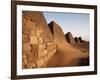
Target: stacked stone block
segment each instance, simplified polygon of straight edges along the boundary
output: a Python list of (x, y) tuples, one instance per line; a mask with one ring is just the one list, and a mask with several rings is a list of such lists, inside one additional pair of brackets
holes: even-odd
[(23, 22), (22, 27), (23, 33), (22, 38), (23, 36), (22, 41), (23, 39), (22, 46), (23, 44), (22, 49), (23, 50), (22, 54), (23, 52), (22, 57), (23, 55), (22, 61), (23, 59), (22, 63), (22, 67), (23, 69), (30, 68), (39, 68), (46, 67), (50, 59), (52, 59), (52, 58), (54, 55), (56, 51), (56, 44), (54, 43), (54, 39), (50, 31), (43, 15), (41, 12), (24, 11), (23, 11), (23, 15), (22, 19), (23, 17), (22, 24)]

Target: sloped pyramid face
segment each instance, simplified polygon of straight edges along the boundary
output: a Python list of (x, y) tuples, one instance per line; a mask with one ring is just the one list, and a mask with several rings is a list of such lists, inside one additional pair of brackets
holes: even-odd
[(56, 50), (56, 46), (54, 42), (54, 39), (48, 26), (42, 12), (27, 11), (23, 11), (23, 15), (22, 18), (23, 18), (22, 22), (23, 36), (22, 41), (23, 39), (22, 46), (23, 53), (22, 57), (23, 56), (22, 60), (23, 60), (22, 64), (22, 68), (24, 69), (29, 68), (35, 68), (39, 67), (37, 68), (45, 67), (50, 59), (51, 59), (54, 54), (55, 54)]
[(25, 18), (29, 18), (31, 21), (32, 22), (36, 25), (37, 28), (41, 28), (43, 31), (45, 35), (45, 40), (46, 38), (45, 42), (46, 41), (50, 40), (48, 41), (53, 40), (52, 34), (51, 33), (49, 29), (46, 21), (42, 12), (35, 12), (29, 11), (25, 11), (24, 10), (23, 15)]
[(71, 44), (75, 44), (75, 41), (71, 33), (69, 32), (65, 34), (66, 39), (68, 43), (69, 42)]
[(61, 28), (56, 22), (52, 21), (53, 22), (49, 23), (49, 27), (54, 37), (55, 41), (57, 41), (64, 42), (62, 41), (66, 42), (66, 39), (63, 32)]

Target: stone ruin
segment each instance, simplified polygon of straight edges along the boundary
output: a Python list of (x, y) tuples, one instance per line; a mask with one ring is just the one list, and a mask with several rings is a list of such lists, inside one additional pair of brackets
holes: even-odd
[(54, 39), (47, 24), (42, 12), (37, 12), (27, 11), (23, 11), (22, 14), (22, 34), (23, 32), (22, 39), (23, 40), (22, 43), (22, 67), (23, 69), (34, 68), (39, 68), (46, 67), (49, 60), (52, 58), (56, 51), (56, 44), (54, 43)]
[(65, 34), (66, 39), (68, 43), (73, 44), (75, 44), (76, 43), (71, 33), (69, 32)]
[(81, 37), (78, 38), (80, 42), (84, 42), (84, 39), (83, 41)]
[(67, 42), (73, 45), (75, 44), (79, 44), (83, 42), (87, 42), (84, 40), (83, 41), (81, 37), (76, 37), (74, 38), (71, 32), (66, 33), (65, 35)]
[(79, 44), (80, 42), (79, 38), (76, 37), (74, 38), (75, 42)]
[(48, 24), (51, 31), (55, 40), (55, 42), (60, 41), (61, 42), (65, 41), (66, 43), (66, 39), (62, 30), (60, 26), (54, 21), (52, 21), (52, 22)]

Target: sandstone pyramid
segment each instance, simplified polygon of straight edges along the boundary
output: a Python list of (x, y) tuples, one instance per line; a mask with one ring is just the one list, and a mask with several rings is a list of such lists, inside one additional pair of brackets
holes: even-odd
[(79, 38), (76, 37), (74, 38), (75, 42), (79, 44), (80, 42)]
[(22, 14), (22, 22), (23, 38), (23, 45), (22, 50), (23, 48), (23, 53), (22, 57), (23, 56), (22, 60), (23, 60), (22, 68), (24, 69), (29, 68), (37, 68), (46, 67), (47, 64), (50, 59), (52, 58), (56, 51), (56, 44), (54, 43), (54, 39), (50, 30), (47, 24), (42, 12), (28, 11), (23, 11)]
[(68, 43), (73, 44), (75, 44), (76, 43), (71, 33), (72, 32), (69, 32), (65, 34), (66, 39)]
[(54, 37), (55, 41), (62, 41), (60, 42), (66, 41), (66, 39), (64, 35), (63, 31), (59, 25), (54, 21), (50, 21), (52, 22), (48, 24), (51, 31)]
[(78, 38), (80, 42), (83, 42), (82, 38), (80, 37)]

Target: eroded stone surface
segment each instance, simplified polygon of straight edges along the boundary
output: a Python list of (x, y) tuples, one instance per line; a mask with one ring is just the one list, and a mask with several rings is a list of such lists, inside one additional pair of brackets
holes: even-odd
[(63, 31), (59, 25), (54, 21), (52, 21), (52, 22), (48, 24), (51, 31), (55, 40), (55, 42), (61, 41), (59, 42), (61, 42), (65, 41), (66, 43), (66, 39), (64, 35)]
[(23, 48), (22, 46), (23, 52), (23, 60), (22, 64), (23, 62), (22, 67), (23, 69), (30, 68), (37, 68), (46, 67), (49, 60), (52, 58), (56, 51), (56, 44), (54, 43), (54, 39), (50, 31), (48, 26), (42, 13), (43, 12), (37, 12), (27, 11), (23, 11), (23, 21), (22, 19), (23, 25), (22, 24), (23, 34)]

